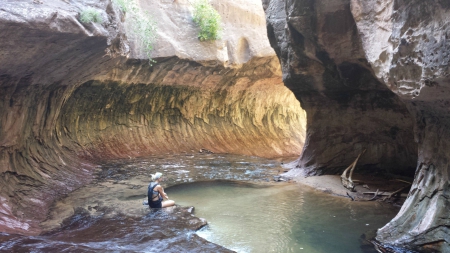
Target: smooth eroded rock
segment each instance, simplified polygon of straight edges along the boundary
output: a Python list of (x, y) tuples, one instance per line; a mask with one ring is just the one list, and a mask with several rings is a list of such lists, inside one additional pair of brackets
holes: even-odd
[[(222, 17), (224, 30), (221, 41), (201, 42), (197, 39), (198, 28), (192, 20), (192, 7), (188, 1), (137, 1), (136, 6), (144, 12), (149, 11), (157, 25), (157, 36), (151, 57), (158, 61), (151, 66), (132, 22), (133, 11), (124, 12), (111, 1), (76, 0), (72, 1), (49, 0), (45, 1), (18, 0), (4, 2), (0, 11), (0, 55), (0, 192), (1, 203), (0, 231), (28, 234), (38, 234), (40, 230), (38, 223), (43, 220), (52, 201), (88, 182), (98, 159), (118, 158), (206, 149), (212, 151), (272, 157), (299, 154), (303, 145), (305, 114), (292, 94), (282, 85), (280, 65), (267, 39), (264, 14), (260, 1), (212, 1)], [(103, 21), (98, 23), (80, 21), (80, 13), (90, 8), (98, 12)]]
[(419, 246), (422, 252), (450, 252), (450, 220), (448, 219), (450, 190), (449, 185), (450, 176), (448, 147), (450, 138), (449, 131), (450, 124), (448, 106), (450, 102), (449, 89), (450, 78), (449, 74), (450, 24), (450, 5), (445, 1), (376, 1), (352, 1), (352, 9), (367, 57), (377, 77), (381, 80), (405, 102), (415, 119), (415, 138), (418, 143), (418, 162), (414, 182), (408, 198), (397, 217), (378, 232), (378, 239), (384, 242), (403, 245), (413, 244)]

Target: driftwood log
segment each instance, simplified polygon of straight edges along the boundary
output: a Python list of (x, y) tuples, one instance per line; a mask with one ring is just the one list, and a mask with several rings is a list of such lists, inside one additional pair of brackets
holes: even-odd
[[(389, 195), (393, 196), (393, 193), (389, 192), (363, 192), (363, 194), (371, 195), (373, 194), (375, 196), (391, 196)], [(400, 197), (404, 197), (406, 198), (408, 194), (401, 194)], [(402, 191), (405, 188), (401, 188)]]
[(409, 184), (407, 185), (409, 186), (405, 186), (393, 192), (379, 192), (378, 188), (376, 192), (363, 192), (363, 194), (374, 194), (374, 195), (370, 200), (370, 201), (375, 199), (378, 196), (385, 196), (387, 197), (383, 198), (383, 201), (388, 200), (394, 196), (397, 195), (400, 197), (405, 198), (409, 195), (407, 194), (401, 194), (402, 191), (407, 188), (411, 185), (411, 182), (406, 181), (398, 179), (395, 180), (398, 181)]
[[(357, 182), (357, 180), (352, 180), (352, 178), (353, 172), (360, 157), (365, 153), (366, 149), (364, 149), (358, 156), (354, 162), (348, 167), (345, 169), (341, 176), (341, 181), (343, 186), (348, 189), (352, 191), (356, 191), (354, 190), (355, 186), (355, 182)], [(349, 176), (347, 178), (347, 172), (350, 170)]]

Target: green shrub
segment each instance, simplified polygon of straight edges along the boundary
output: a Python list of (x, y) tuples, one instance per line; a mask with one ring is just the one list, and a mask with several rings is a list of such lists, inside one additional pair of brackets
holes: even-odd
[(128, 1), (126, 0), (114, 0), (114, 2), (113, 0), (114, 4), (116, 4), (118, 8), (124, 12), (127, 12), (128, 11), (127, 4)]
[(151, 53), (154, 48), (153, 44), (156, 38), (156, 23), (153, 19), (148, 12), (142, 10), (137, 4), (135, 0), (113, 0), (113, 3), (122, 11), (126, 14), (129, 19), (129, 23), (131, 26), (133, 31), (143, 45), (144, 51), (149, 59), (151, 65), (156, 62), (151, 58)]
[(83, 23), (88, 23), (92, 22), (97, 23), (102, 23), (103, 21), (102, 17), (99, 11), (95, 9), (91, 8), (90, 8), (83, 10), (80, 14), (80, 21)]
[(215, 40), (220, 39), (220, 34), (222, 29), (221, 24), (221, 18), (218, 12), (211, 5), (208, 0), (196, 0), (193, 5), (194, 7), (193, 21), (200, 27), (200, 31), (198, 37), (200, 41), (211, 40)]

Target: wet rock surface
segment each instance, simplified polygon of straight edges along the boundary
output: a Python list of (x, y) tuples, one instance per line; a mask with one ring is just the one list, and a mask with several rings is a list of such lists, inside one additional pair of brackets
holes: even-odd
[(185, 183), (220, 180), (243, 181), (266, 184), (272, 182), (272, 177), (279, 174), (281, 169), (279, 162), (275, 160), (267, 160), (260, 158), (221, 154), (195, 154), (181, 155), (164, 155), (141, 158), (111, 161), (106, 162), (97, 170), (95, 179), (89, 184), (75, 191), (53, 205), (45, 221), (40, 224), (41, 228), (46, 231), (61, 227), (65, 220), (74, 214), (75, 210), (82, 209), (95, 216), (107, 214), (111, 216), (121, 213), (130, 216), (139, 216), (149, 207), (142, 204), (147, 200), (147, 188), (151, 180), (151, 174), (162, 172), (166, 180), (161, 184), (167, 190), (171, 186)]
[[(157, 211), (149, 211), (148, 206), (141, 204), (146, 198), (147, 187), (150, 180), (150, 174), (161, 171), (166, 179), (162, 184), (170, 198), (172, 186), (190, 185), (200, 182), (212, 185), (218, 181), (267, 189), (276, 185), (288, 187), (296, 192), (305, 186), (273, 180), (283, 178), (280, 174), (285, 170), (280, 166), (291, 159), (270, 160), (254, 157), (220, 154), (193, 153), (182, 155), (162, 155), (136, 159), (126, 159), (107, 161), (96, 169), (95, 178), (91, 183), (65, 196), (52, 206), (46, 220), (40, 224), (44, 231), (41, 235), (27, 237), (15, 235), (0, 234), (0, 251), (26, 251), (31, 249), (37, 252), (57, 252), (68, 250), (87, 252), (134, 251), (150, 251), (163, 249), (169, 252), (231, 252), (225, 249), (199, 238), (194, 232), (206, 224), (206, 221), (196, 216), (194, 207), (184, 207), (178, 206)], [(352, 212), (345, 214), (351, 216), (352, 223), (361, 223), (360, 218), (366, 217), (360, 212), (369, 212), (368, 216), (374, 218), (372, 214), (393, 216), (398, 209), (382, 202), (353, 202), (348, 199), (329, 197), (317, 202), (322, 193), (310, 195), (309, 200), (295, 202), (299, 209), (305, 204), (304, 216), (311, 217), (305, 226), (311, 226), (306, 237), (314, 236), (314, 232), (328, 222), (322, 221), (317, 224), (312, 217), (317, 217), (309, 210), (314, 210), (316, 203), (328, 215), (340, 213), (337, 209), (347, 205)], [(300, 197), (288, 197), (292, 192), (287, 196), (283, 195), (280, 200), (284, 207), (279, 210), (280, 214), (284, 212), (290, 201)], [(341, 184), (330, 185), (319, 177), (317, 183), (324, 183), (331, 188), (332, 192), (340, 189), (345, 191)], [(326, 226), (330, 235), (339, 229), (332, 226)], [(363, 252), (375, 252), (370, 245)], [(288, 219), (278, 222), (285, 222), (287, 228), (292, 221)], [(325, 207), (328, 207), (338, 213), (327, 212)], [(379, 207), (385, 205), (385, 215)], [(332, 242), (340, 243), (333, 236)], [(310, 246), (314, 248), (314, 239)], [(324, 236), (321, 229), (319, 236)], [(321, 188), (314, 184), (313, 188)], [(312, 191), (307, 186), (305, 190)], [(377, 211), (369, 206), (376, 207)], [(357, 242), (352, 245), (358, 246)], [(269, 216), (273, 217), (270, 211)]]
[(16, 235), (0, 234), (1, 251), (26, 251), (33, 248), (39, 252), (58, 252), (62, 250), (69, 250), (89, 252), (132, 251), (162, 250), (169, 252), (233, 252), (222, 247), (209, 242), (197, 236), (194, 232), (208, 223), (200, 217), (195, 217), (195, 208), (177, 206), (152, 211), (142, 202), (146, 199), (147, 187), (151, 179), (151, 174), (162, 171), (165, 180), (162, 184), (170, 198), (170, 186), (194, 182), (224, 180), (242, 182), (250, 182), (254, 184), (274, 184), (271, 178), (280, 173), (280, 162), (276, 160), (266, 160), (261, 158), (231, 155), (193, 153), (182, 155), (164, 155), (132, 159), (108, 161), (96, 169), (95, 178), (91, 183), (67, 195), (52, 206), (46, 220), (40, 224), (44, 232), (39, 236), (24, 237)]
[(65, 220), (62, 229), (46, 233), (42, 235), (29, 237), (16, 235), (0, 234), (1, 252), (27, 252), (31, 250), (35, 252), (59, 252), (63, 251), (90, 252), (137, 252), (157, 250), (167, 252), (234, 252), (213, 243), (208, 242), (194, 233), (198, 229), (207, 224), (205, 221), (193, 216), (187, 207), (173, 207), (157, 211), (144, 210), (141, 217), (132, 217), (125, 215), (117, 215), (113, 217), (105, 217), (105, 215), (91, 216), (85, 210), (80, 209), (71, 217)]

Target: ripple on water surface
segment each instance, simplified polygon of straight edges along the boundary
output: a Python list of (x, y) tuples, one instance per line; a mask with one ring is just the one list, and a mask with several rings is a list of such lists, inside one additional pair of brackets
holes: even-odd
[(331, 196), (294, 184), (264, 185), (221, 181), (217, 182), (201, 182), (178, 185), (167, 189), (168, 194), (181, 205), (192, 205), (196, 207), (195, 212), (196, 216), (206, 218), (210, 225), (198, 232), (200, 236), (210, 241), (239, 252), (306, 252), (310, 253), (323, 252), (323, 253), (374, 252), (372, 248), (363, 250), (360, 246), (360, 236), (364, 233), (381, 227), (394, 217), (398, 209), (372, 202), (368, 203), (354, 202), (344, 199)]
[[(398, 210), (372, 202), (355, 202), (327, 195), (296, 184), (278, 183), (266, 183), (282, 170), (279, 161), (234, 155), (196, 154), (192, 155), (153, 156), (145, 158), (110, 161), (99, 168), (96, 178), (93, 182), (71, 193), (53, 205), (46, 221), (40, 224), (50, 232), (40, 236), (22, 236), (0, 233), (0, 252), (178, 252), (228, 252), (223, 248), (200, 239), (197, 234), (215, 243), (240, 252), (314, 252), (335, 253), (362, 252), (358, 239), (362, 233), (379, 228), (388, 222)], [(197, 219), (189, 214), (184, 218), (178, 218), (167, 209), (156, 213), (151, 212), (143, 204), (151, 174), (161, 170), (167, 179), (163, 184), (170, 197), (180, 205), (196, 207), (196, 216), (206, 218), (210, 225), (195, 234), (193, 230), (199, 227), (190, 221)], [(222, 181), (198, 182), (213, 179)], [(197, 183), (174, 184), (192, 181)]]

